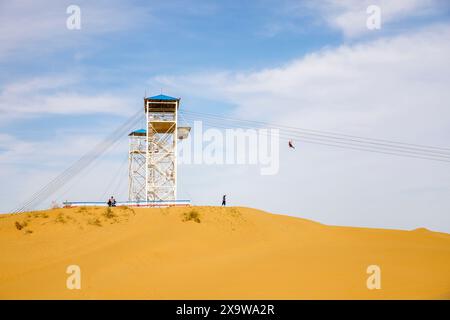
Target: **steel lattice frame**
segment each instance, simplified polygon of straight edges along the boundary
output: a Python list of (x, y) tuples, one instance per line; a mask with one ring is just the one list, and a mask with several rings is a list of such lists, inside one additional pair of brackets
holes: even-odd
[(136, 135), (132, 133), (130, 135), (129, 162), (129, 191), (128, 200), (131, 201), (137, 201), (137, 202), (146, 200), (146, 172), (145, 168), (146, 162), (146, 148), (147, 144), (145, 135)]
[(144, 105), (146, 120), (146, 129), (136, 130), (129, 134), (130, 138), (129, 165), (129, 201), (137, 202), (141, 201), (147, 204), (155, 201), (159, 202), (169, 203), (177, 201), (177, 146), (178, 140), (182, 140), (187, 138), (190, 131), (190, 127), (178, 127), (178, 117), (179, 99), (161, 95), (144, 99)]
[[(147, 201), (171, 201), (177, 199), (177, 113), (179, 104), (178, 100), (167, 102), (158, 101), (156, 102), (146, 100), (147, 137), (146, 174), (146, 189)], [(153, 107), (153, 104), (159, 106), (165, 112), (159, 112), (157, 107)]]

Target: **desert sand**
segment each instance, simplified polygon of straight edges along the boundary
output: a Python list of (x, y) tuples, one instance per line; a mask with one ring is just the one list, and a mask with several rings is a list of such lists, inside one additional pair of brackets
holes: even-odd
[[(118, 207), (108, 213), (105, 208), (81, 207), (16, 214), (0, 215), (0, 299), (450, 299), (450, 235), (422, 229), (408, 231), (330, 226), (294, 217), (272, 214), (250, 208), (234, 207), (227, 208), (213, 207), (134, 209)], [(66, 286), (67, 275), (66, 270), (69, 265), (79, 265), (81, 272), (81, 290), (69, 290)], [(365, 284), (369, 275), (365, 272), (369, 265), (378, 265), (381, 269), (381, 289), (369, 290)]]

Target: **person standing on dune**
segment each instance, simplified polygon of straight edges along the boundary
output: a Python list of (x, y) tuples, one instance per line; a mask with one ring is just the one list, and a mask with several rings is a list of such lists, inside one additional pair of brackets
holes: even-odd
[(223, 195), (222, 206), (226, 206), (226, 195)]

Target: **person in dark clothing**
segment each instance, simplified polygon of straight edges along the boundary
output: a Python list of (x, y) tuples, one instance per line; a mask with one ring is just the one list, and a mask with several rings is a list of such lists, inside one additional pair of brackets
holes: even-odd
[(226, 195), (223, 195), (222, 206), (226, 206)]
[(111, 198), (108, 200), (107, 205), (108, 203), (108, 207), (115, 207), (116, 205), (116, 201), (112, 195)]

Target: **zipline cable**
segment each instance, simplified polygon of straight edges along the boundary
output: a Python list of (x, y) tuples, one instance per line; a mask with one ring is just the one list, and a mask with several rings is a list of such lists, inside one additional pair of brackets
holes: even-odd
[[(322, 135), (318, 136), (315, 135), (311, 137), (301, 132), (294, 132), (286, 131), (285, 129), (272, 126), (272, 127), (280, 130), (281, 132), (286, 133), (286, 135), (299, 137), (304, 138), (321, 139), (325, 139), (325, 141), (343, 143), (351, 143), (358, 146), (363, 145), (373, 147), (392, 149), (403, 152), (408, 152), (415, 153), (432, 156), (443, 157), (450, 157), (450, 153), (430, 151), (413, 148), (398, 147), (394, 145), (382, 144), (377, 143), (375, 144), (371, 143), (366, 145), (366, 142), (352, 139), (344, 139), (336, 140), (336, 137), (330, 138)], [(219, 124), (223, 124), (225, 122), (221, 119), (207, 119), (217, 123), (219, 120)], [(240, 125), (241, 127), (244, 126), (248, 128), (256, 128), (253, 126), (248, 124)], [(196, 120), (193, 116), (189, 115), (185, 115), (192, 120)], [(226, 123), (235, 123), (237, 122), (230, 121)]]
[[(128, 161), (128, 153), (125, 158), (120, 161), (119, 165), (116, 171), (115, 170), (116, 174), (111, 176), (113, 177), (112, 178), (107, 185), (107, 186), (101, 196), (101, 201), (103, 201), (108, 191), (112, 191), (108, 189), (115, 184), (118, 178), (123, 170), (123, 168)], [(115, 193), (111, 193), (112, 195)]]
[[(255, 129), (255, 126), (265, 126), (274, 128), (280, 130), (280, 139), (287, 140), (294, 138), (306, 143), (316, 144), (348, 149), (414, 158), (445, 162), (450, 162), (450, 148), (429, 146), (382, 139), (371, 138), (326, 131), (315, 130), (282, 125), (259, 121), (236, 118), (213, 114), (182, 110), (178, 113), (182, 116), (192, 121), (198, 120), (194, 117), (200, 116), (205, 124), (210, 127), (226, 129), (231, 128), (242, 128)], [(81, 172), (88, 168), (109, 149), (119, 141), (132, 128), (142, 120), (140, 110), (133, 115), (124, 123), (88, 152), (34, 194), (21, 205), (12, 212), (15, 213), (22, 212), (33, 208), (63, 187)], [(230, 126), (223, 125), (225, 119)]]
[(341, 140), (385, 146), (432, 153), (447, 155), (450, 155), (450, 148), (437, 147), (415, 144), (379, 139), (336, 133), (325, 131), (314, 130), (287, 126), (259, 121), (240, 119), (206, 113), (195, 112), (191, 111), (179, 111), (187, 115), (200, 116), (206, 118), (231, 121), (232, 122), (236, 122), (251, 123), (259, 126), (264, 125), (278, 128), (287, 132), (300, 133), (306, 135), (330, 138), (330, 139)]
[[(371, 149), (359, 147), (358, 148), (344, 145), (340, 144), (334, 144), (328, 143), (318, 142), (314, 140), (306, 139), (301, 139), (301, 141), (306, 143), (313, 144), (328, 146), (336, 147), (340, 148), (353, 150), (364, 151), (375, 153), (391, 155), (406, 157), (411, 158), (423, 159), (428, 160), (444, 162), (450, 163), (450, 161), (439, 158), (434, 158), (411, 155), (403, 153), (399, 153), (380, 151), (375, 149)], [(208, 126), (212, 128), (216, 128), (229, 129), (229, 127), (208, 124)], [(285, 141), (290, 141), (291, 139), (287, 137), (281, 135), (280, 138)], [(268, 135), (270, 134), (265, 134)]]
[[(128, 168), (127, 163), (127, 161), (125, 161), (120, 169), (117, 174), (118, 179), (115, 181), (116, 185), (113, 189), (112, 195), (114, 195), (118, 194), (120, 189), (122, 189), (123, 184), (127, 182), (127, 179), (120, 179), (120, 177), (126, 177), (126, 173)], [(128, 160), (128, 156), (127, 159), (125, 160)]]
[[(310, 138), (298, 138), (299, 140), (304, 142), (337, 147), (363, 151), (378, 152), (378, 153), (389, 154), (408, 157), (418, 158), (422, 159), (449, 162), (450, 159), (446, 157), (432, 157), (428, 155), (422, 156), (417, 156), (408, 152), (401, 150), (396, 150), (375, 148), (371, 146), (359, 146), (355, 147), (347, 143), (337, 142), (332, 142), (326, 141)], [(208, 126), (212, 128), (220, 128), (225, 129), (236, 128), (238, 129), (243, 127), (224, 126), (223, 123), (221, 124), (210, 122), (204, 122)], [(279, 134), (279, 138), (287, 141), (291, 140), (292, 136), (286, 136), (284, 133)], [(248, 127), (249, 129), (253, 129), (252, 127)], [(330, 143), (323, 143), (328, 142)]]
[[(450, 155), (446, 156), (444, 155), (428, 154), (428, 153), (399, 149), (391, 147), (382, 147), (370, 145), (360, 144), (355, 143), (351, 142), (342, 141), (338, 141), (322, 138), (304, 136), (300, 134), (287, 134), (282, 130), (280, 130), (281, 134), (279, 135), (291, 138), (297, 138), (301, 140), (310, 139), (314, 141), (342, 144), (359, 147), (365, 147), (374, 149), (379, 150), (392, 151), (399, 152), (407, 154), (414, 154), (432, 157), (434, 158), (450, 160)], [(229, 126), (235, 128), (257, 129), (252, 126), (246, 125), (241, 125), (238, 127), (234, 125)], [(218, 126), (222, 125), (223, 127), (223, 122), (216, 120), (206, 120)], [(190, 118), (191, 120), (195, 120), (194, 118)]]
[[(443, 156), (439, 156), (431, 155), (424, 153), (417, 153), (409, 151), (405, 151), (401, 149), (390, 149), (370, 146), (360, 145), (353, 145), (348, 143), (342, 142), (332, 141), (321, 139), (308, 137), (308, 138), (296, 136), (299, 140), (303, 142), (336, 147), (341, 148), (385, 154), (407, 157), (438, 161), (445, 162), (450, 162), (450, 158)], [(233, 125), (227, 126), (222, 123), (218, 123), (213, 121), (207, 120), (202, 123), (206, 123), (208, 127), (225, 129), (234, 128), (242, 128), (242, 126), (238, 127)], [(284, 140), (288, 141), (293, 137), (290, 135), (288, 136), (282, 132), (279, 137)], [(196, 120), (195, 118), (185, 117), (191, 120)], [(245, 126), (246, 128), (253, 129), (254, 127)]]
[[(69, 192), (84, 178), (96, 167), (98, 166), (99, 162), (103, 160), (103, 159), (107, 154), (107, 152), (105, 152), (96, 159), (96, 161), (85, 170), (84, 170), (74, 177), (70, 183), (66, 183), (69, 185), (59, 196), (57, 196), (56, 200), (61, 200), (59, 201), (63, 202), (64, 196)], [(110, 149), (114, 149), (123, 140), (117, 140), (110, 148)], [(61, 189), (65, 187), (63, 186), (62, 185)]]
[(132, 115), (129, 119), (97, 145), (51, 181), (41, 189), (31, 196), (26, 202), (12, 212), (15, 213), (22, 212), (32, 208), (39, 204), (46, 199), (63, 185), (65, 184), (77, 174), (91, 164), (113, 144), (121, 137), (123, 137), (136, 123), (141, 117), (141, 110)]

